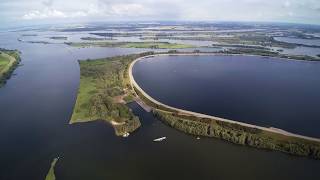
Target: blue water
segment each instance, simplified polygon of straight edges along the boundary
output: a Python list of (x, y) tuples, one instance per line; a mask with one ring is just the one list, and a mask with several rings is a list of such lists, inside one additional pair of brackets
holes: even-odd
[(134, 66), (133, 73), (137, 81), (146, 92), (159, 101), (172, 106), (193, 111), (257, 125), (280, 128), (292, 132), (309, 136), (320, 137), (320, 112), (318, 108), (320, 105), (320, 63), (316, 62), (296, 61), (283, 60), (279, 59), (254, 56), (166, 56), (147, 59), (139, 62)]

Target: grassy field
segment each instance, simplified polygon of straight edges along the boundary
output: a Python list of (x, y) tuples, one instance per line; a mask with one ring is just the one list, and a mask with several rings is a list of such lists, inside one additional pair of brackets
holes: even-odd
[(76, 102), (70, 123), (86, 122), (98, 120), (103, 120), (113, 125), (116, 135), (123, 135), (128, 132), (132, 132), (136, 129), (140, 127), (140, 123), (139, 118), (135, 116), (127, 106), (126, 103), (132, 101), (132, 97), (131, 92), (127, 90), (130, 87), (128, 77), (126, 72), (130, 62), (144, 54), (137, 55), (121, 56), (103, 59), (79, 61), (80, 67), (80, 85)]
[(56, 180), (54, 169), (56, 164), (58, 160), (58, 158), (54, 158), (54, 159), (51, 164), (51, 166), (49, 170), (47, 175), (46, 176), (45, 180)]
[(0, 49), (0, 87), (4, 85), (6, 81), (11, 75), (13, 71), (16, 67), (20, 61), (19, 51), (14, 51), (2, 49)]
[(8, 65), (10, 61), (10, 59), (8, 57), (4, 56), (4, 54), (0, 52), (0, 72), (2, 72)]
[(170, 43), (166, 42), (108, 42), (104, 41), (106, 42), (86, 42), (72, 43), (74, 42), (65, 43), (71, 46), (78, 47), (88, 47), (92, 46), (99, 47), (113, 47), (132, 48), (141, 48), (160, 49), (176, 49), (191, 48), (195, 46), (183, 44)]

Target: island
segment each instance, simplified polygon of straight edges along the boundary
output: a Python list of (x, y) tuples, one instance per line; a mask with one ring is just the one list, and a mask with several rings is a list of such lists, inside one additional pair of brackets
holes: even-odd
[(20, 36), (25, 37), (39, 36), (37, 35), (39, 34), (23, 34)]
[(153, 113), (153, 115), (166, 124), (178, 130), (192, 135), (218, 138), (240, 145), (244, 145), (257, 148), (279, 151), (294, 155), (305, 156), (316, 159), (320, 159), (320, 139), (295, 134), (276, 128), (268, 128), (240, 122), (207, 115), (184, 110), (169, 106), (157, 101), (147, 94), (136, 82), (132, 74), (132, 69), (135, 63), (146, 58), (151, 58), (155, 56), (182, 55), (231, 55), (226, 53), (204, 53), (197, 51), (190, 53), (180, 53), (177, 51), (170, 51), (165, 53), (157, 53), (151, 52), (94, 60), (79, 61), (81, 74), (79, 93), (70, 123), (81, 122), (85, 122), (97, 120), (104, 120), (110, 123), (115, 129), (117, 135), (123, 135), (129, 132), (132, 132), (140, 126), (139, 118), (135, 116), (125, 104), (134, 100), (145, 110)]
[(67, 40), (68, 38), (64, 36), (51, 36), (53, 37), (49, 37), (49, 39), (58, 40)]
[(106, 38), (90, 37), (82, 37), (79, 39), (89, 41), (99, 41), (106, 40)]
[(250, 48), (243, 48), (240, 47), (231, 49), (223, 50), (218, 52), (222, 54), (236, 55), (240, 54), (245, 55), (253, 55), (269, 57), (273, 57), (282, 58), (288, 60), (293, 60), (312, 61), (320, 61), (320, 57), (316, 57), (305, 55), (291, 55), (279, 53), (279, 51), (276, 52), (274, 51), (264, 49)]
[(12, 74), (14, 70), (18, 65), (20, 61), (20, 54), (17, 50), (13, 50), (1, 49), (0, 47), (0, 87), (4, 85), (6, 83), (7, 79), (9, 79)]
[(120, 42), (105, 41), (103, 42), (66, 42), (65, 44), (75, 47), (81, 47), (79, 48), (88, 47), (112, 47), (131, 48), (141, 48), (160, 49), (179, 49), (188, 48), (192, 48), (195, 46), (185, 44), (181, 44), (165, 42)]

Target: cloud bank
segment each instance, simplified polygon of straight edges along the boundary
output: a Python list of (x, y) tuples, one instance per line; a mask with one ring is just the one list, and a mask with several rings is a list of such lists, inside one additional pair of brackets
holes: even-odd
[(62, 20), (66, 19), (71, 20), (103, 20), (107, 21), (122, 20), (195, 20), (220, 21), (274, 21), (306, 23), (320, 24), (320, 0), (203, 0), (199, 1), (189, 0), (41, 0), (1, 0), (0, 7), (0, 13), (2, 20), (29, 21), (39, 21)]

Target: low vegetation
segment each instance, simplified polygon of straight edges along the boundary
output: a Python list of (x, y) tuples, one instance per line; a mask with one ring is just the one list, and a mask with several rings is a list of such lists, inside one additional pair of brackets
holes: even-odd
[(89, 41), (97, 41), (106, 40), (106, 38), (90, 37), (82, 37), (79, 39)]
[(12, 50), (0, 49), (0, 87), (4, 85), (5, 84), (7, 79), (10, 78), (10, 77), (14, 70), (18, 65), (20, 61), (20, 56), (18, 51), (14, 50)]
[(102, 42), (71, 42), (65, 43), (71, 46), (78, 47), (92, 47), (90, 46), (99, 47), (113, 47), (132, 48), (139, 48), (158, 49), (176, 49), (191, 48), (194, 46), (184, 44), (180, 44), (164, 42), (117, 42), (106, 41)]
[(233, 33), (232, 35), (224, 36), (220, 36), (213, 34), (206, 36), (195, 36), (197, 35), (189, 36), (179, 36), (165, 35), (154, 37), (148, 37), (142, 38), (140, 39), (146, 40), (150, 39), (157, 40), (161, 39), (164, 40), (185, 40), (204, 41), (212, 41), (214, 46), (247, 46), (268, 47), (277, 47), (288, 48), (292, 49), (301, 44), (297, 44), (278, 41), (276, 40), (272, 37), (255, 33), (250, 34), (244, 33), (245, 34), (237, 33)]
[(128, 65), (136, 58), (147, 55), (149, 53), (145, 53), (141, 54), (138, 54), (94, 60), (89, 60), (79, 61), (81, 74), (80, 79), (80, 86), (76, 103), (70, 123), (85, 122), (100, 120), (106, 121), (113, 125), (116, 135), (123, 135), (129, 132), (132, 132), (140, 127), (140, 123), (139, 118), (134, 115), (125, 103), (130, 102), (134, 99), (127, 88), (130, 87), (127, 72)]
[(27, 43), (36, 44), (46, 44), (44, 45), (49, 44), (53, 44), (53, 43), (45, 41), (26, 41), (19, 39), (18, 40), (18, 41)]
[(289, 137), (284, 135), (268, 132), (262, 130), (249, 127), (245, 127), (241, 125), (219, 121), (212, 119), (200, 118), (192, 116), (186, 116), (180, 115), (176, 113), (167, 112), (159, 110), (153, 110), (153, 114), (158, 118), (170, 126), (175, 128), (186, 133), (199, 136), (203, 136), (219, 138), (236, 144), (243, 145), (270, 150), (275, 150), (280, 151), (294, 155), (305, 156), (312, 157), (310, 158), (320, 159), (320, 143), (315, 142), (299, 138), (293, 137)]
[(58, 40), (67, 40), (68, 38), (64, 36), (53, 36), (48, 38), (51, 38), (49, 39)]
[(252, 48), (237, 48), (233, 49), (230, 49), (222, 51), (220, 51), (220, 53), (227, 54), (241, 54), (254, 55), (270, 57), (274, 57), (290, 59), (298, 60), (313, 61), (320, 61), (320, 58), (304, 55), (291, 55), (281, 54), (278, 52), (276, 52), (268, 50)]
[(49, 170), (47, 175), (46, 176), (45, 180), (56, 180), (54, 169), (56, 164), (58, 160), (58, 158), (54, 158), (54, 159), (51, 164), (51, 166)]
[(28, 37), (39, 36), (36, 34), (23, 34), (20, 36), (24, 37)]

